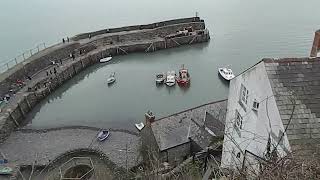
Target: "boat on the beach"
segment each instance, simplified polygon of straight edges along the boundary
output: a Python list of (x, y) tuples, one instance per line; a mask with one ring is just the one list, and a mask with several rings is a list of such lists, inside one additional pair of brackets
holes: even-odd
[(189, 84), (190, 80), (190, 76), (188, 70), (189, 69), (184, 68), (184, 65), (181, 66), (183, 67), (179, 70), (179, 74), (177, 78), (177, 83), (180, 85), (185, 85)]
[(102, 63), (108, 62), (111, 61), (112, 57), (111, 56), (107, 57), (102, 59), (101, 58), (99, 62)]
[(13, 169), (7, 166), (0, 166), (0, 175), (9, 175), (13, 174)]
[(156, 82), (157, 84), (161, 84), (165, 81), (166, 77), (164, 73), (158, 73), (160, 74), (156, 74)]
[(109, 137), (110, 133), (108, 130), (101, 130), (98, 135), (97, 138), (99, 141), (104, 141), (105, 140)]
[(144, 127), (145, 126), (143, 122), (135, 124), (135, 126), (140, 132)]
[(175, 71), (168, 71), (166, 77), (165, 84), (168, 86), (174, 86), (176, 81), (175, 76), (176, 78)]
[(227, 67), (222, 67), (224, 68), (219, 68), (218, 71), (220, 76), (224, 78), (225, 80), (229, 81), (235, 77), (235, 75), (234, 75), (232, 70), (231, 69)]
[(107, 80), (107, 83), (110, 84), (114, 83), (116, 81), (115, 76), (115, 72), (112, 72)]

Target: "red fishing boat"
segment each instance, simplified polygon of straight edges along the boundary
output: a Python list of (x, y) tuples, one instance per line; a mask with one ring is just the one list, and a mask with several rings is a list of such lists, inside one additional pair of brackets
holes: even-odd
[(190, 83), (190, 76), (188, 70), (189, 69), (184, 68), (184, 64), (180, 70), (179, 69), (179, 74), (176, 80), (179, 85), (186, 85)]

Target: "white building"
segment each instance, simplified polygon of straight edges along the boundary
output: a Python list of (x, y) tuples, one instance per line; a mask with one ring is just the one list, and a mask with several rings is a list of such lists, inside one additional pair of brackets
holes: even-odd
[(287, 58), (285, 59), (264, 59), (234, 78), (230, 83), (225, 129), (221, 166), (225, 168), (248, 168), (249, 164), (256, 170), (259, 168), (257, 162), (268, 158), (273, 150), (282, 156), (292, 151), (307, 152), (304, 150), (313, 150), (314, 145), (319, 145), (320, 131), (320, 58)]

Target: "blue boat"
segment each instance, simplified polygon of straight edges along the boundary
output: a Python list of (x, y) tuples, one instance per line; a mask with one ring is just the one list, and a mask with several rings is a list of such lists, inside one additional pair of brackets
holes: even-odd
[(97, 138), (99, 141), (104, 141), (105, 140), (109, 137), (110, 133), (108, 130), (101, 130), (98, 135)]

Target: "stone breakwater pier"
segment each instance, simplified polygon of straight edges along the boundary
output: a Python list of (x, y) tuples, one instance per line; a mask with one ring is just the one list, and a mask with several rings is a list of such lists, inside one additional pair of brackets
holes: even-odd
[[(0, 120), (0, 143), (4, 142), (13, 130), (21, 125), (27, 113), (42, 99), (48, 95), (63, 83), (74, 76), (85, 68), (93, 64), (98, 63), (100, 59), (110, 56), (124, 55), (135, 52), (150, 52), (158, 50), (196, 43), (207, 42), (210, 38), (209, 32), (205, 27), (204, 20), (197, 17), (178, 19), (143, 25), (130, 26), (118, 28), (106, 29), (98, 31), (80, 34), (70, 38), (70, 40), (47, 48), (33, 55), (24, 61), (9, 69), (0, 75), (0, 97), (7, 97), (6, 102), (2, 101), (1, 105)], [(179, 34), (178, 31), (184, 31), (188, 29), (190, 30), (186, 33)]]

